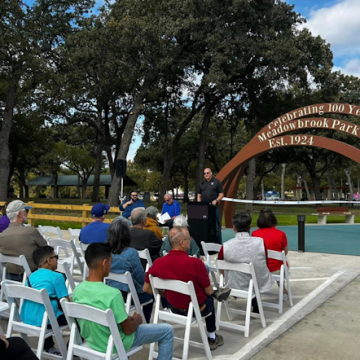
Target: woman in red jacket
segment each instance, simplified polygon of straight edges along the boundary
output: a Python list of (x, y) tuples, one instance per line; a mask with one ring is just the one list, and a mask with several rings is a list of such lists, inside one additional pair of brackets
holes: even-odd
[[(252, 232), (252, 236), (257, 237), (263, 238), (266, 251), (269, 250), (280, 252), (284, 250), (286, 256), (288, 252), (288, 244), (286, 234), (282, 231), (275, 228), (276, 225), (278, 224), (275, 216), (270, 208), (263, 208), (260, 212), (259, 217), (257, 221), (257, 225), (259, 229)], [(268, 259), (268, 267), (270, 272), (279, 275), (281, 266), (283, 264), (281, 261), (273, 259)], [(288, 293), (287, 292), (284, 285), (284, 295)], [(287, 297), (288, 296), (284, 296), (284, 301), (286, 301)]]

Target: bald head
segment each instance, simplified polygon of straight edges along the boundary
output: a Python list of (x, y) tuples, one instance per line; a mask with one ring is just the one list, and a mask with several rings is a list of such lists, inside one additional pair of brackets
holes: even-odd
[(171, 246), (173, 249), (176, 248), (182, 247), (182, 240), (186, 240), (190, 239), (190, 235), (188, 230), (186, 229), (188, 228), (180, 227), (175, 227), (171, 229), (169, 233), (169, 242)]

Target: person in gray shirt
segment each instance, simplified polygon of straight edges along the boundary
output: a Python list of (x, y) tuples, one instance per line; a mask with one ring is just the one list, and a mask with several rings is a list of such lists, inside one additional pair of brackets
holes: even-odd
[[(253, 263), (253, 264), (260, 293), (269, 291), (272, 287), (275, 281), (268, 270), (267, 263), (266, 249), (262, 238), (250, 236), (249, 231), (250, 233), (252, 219), (249, 213), (244, 212), (233, 215), (233, 227), (236, 237), (228, 241), (222, 246), (218, 255), (218, 259), (233, 263)], [(247, 291), (249, 286), (250, 275), (232, 271), (225, 271), (226, 287), (229, 288), (233, 288)], [(258, 313), (258, 307), (255, 297), (253, 300), (253, 311)]]
[[(6, 213), (10, 221), (9, 227), (0, 234), (0, 253), (7, 256), (14, 256), (19, 257), (21, 254), (25, 256), (31, 271), (35, 271), (37, 267), (34, 262), (32, 256), (34, 250), (38, 247), (47, 245), (46, 240), (41, 235), (37, 229), (31, 226), (26, 226), (22, 225), (27, 221), (27, 211), (33, 208), (26, 205), (22, 200), (15, 200), (10, 202), (6, 209)], [(7, 278), (16, 281), (22, 281), (24, 270), (21, 266), (10, 264), (6, 264), (7, 272)]]

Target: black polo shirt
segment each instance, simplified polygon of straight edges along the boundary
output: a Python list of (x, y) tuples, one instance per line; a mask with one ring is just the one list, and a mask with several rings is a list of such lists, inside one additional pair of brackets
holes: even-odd
[(210, 181), (205, 180), (200, 183), (199, 194), (201, 194), (201, 202), (204, 202), (209, 203), (217, 199), (217, 198), (220, 193), (224, 193), (224, 191), (222, 185), (220, 181), (213, 177), (212, 177)]

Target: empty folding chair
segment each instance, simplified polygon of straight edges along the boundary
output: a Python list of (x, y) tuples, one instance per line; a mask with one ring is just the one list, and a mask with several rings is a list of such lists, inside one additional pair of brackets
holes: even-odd
[(72, 240), (68, 241), (69, 240), (65, 240), (57, 239), (47, 238), (48, 244), (56, 249), (55, 251), (58, 255), (61, 249), (63, 250), (65, 254), (65, 258), (61, 259), (58, 261), (62, 263), (66, 262), (70, 267), (70, 271), (73, 275), (74, 271), (74, 268), (78, 268), (80, 271), (81, 275), (83, 275), (83, 267), (84, 259), (80, 258), (78, 253)]
[[(216, 324), (218, 330), (222, 327), (230, 329), (243, 331), (245, 337), (249, 337), (250, 325), (250, 317), (260, 318), (263, 329), (266, 327), (266, 323), (261, 299), (254, 268), (252, 263), (248, 264), (244, 263), (232, 263), (221, 260), (217, 260), (216, 263), (217, 268), (220, 275), (220, 287), (224, 287), (224, 278), (223, 271), (235, 271), (250, 275), (248, 290), (231, 289), (231, 295), (239, 298), (243, 298), (247, 300), (246, 311), (230, 308), (228, 304), (229, 300), (222, 302), (218, 302), (217, 309), (217, 319)], [(245, 326), (232, 323), (221, 320), (221, 316), (222, 306), (224, 306), (228, 317), (231, 322), (232, 318), (231, 313), (241, 314), (245, 315)], [(252, 300), (255, 296), (259, 310), (259, 314), (251, 312)]]
[(283, 312), (283, 295), (284, 285), (286, 281), (286, 287), (288, 295), (288, 299), (291, 307), (293, 304), (290, 283), (290, 274), (287, 266), (285, 253), (284, 251), (280, 252), (275, 251), (271, 250), (267, 250), (268, 258), (279, 260), (283, 263), (281, 266), (279, 275), (271, 274), (272, 276), (277, 282), (279, 286), (279, 302), (277, 303), (262, 302), (263, 307), (274, 308), (278, 309), (278, 312), (281, 313)]
[[(10, 314), (7, 332), (7, 337), (11, 337), (14, 332), (20, 333), (23, 338), (30, 344), (28, 336), (35, 336), (39, 338), (36, 350), (35, 351), (38, 358), (65, 359), (67, 355), (67, 349), (61, 332), (68, 327), (66, 326), (60, 327), (57, 320), (47, 292), (45, 289), (40, 290), (13, 284), (5, 280), (2, 284), (10, 306)], [(27, 300), (44, 305), (45, 309), (41, 327), (25, 324), (22, 320), (16, 304), (15, 299)], [(55, 336), (58, 346), (62, 356), (53, 355), (48, 353), (43, 350), (45, 339), (53, 335)], [(51, 329), (48, 329), (48, 321), (50, 321)]]
[(218, 283), (216, 276), (217, 271), (215, 262), (211, 262), (211, 260), (209, 252), (214, 252), (219, 253), (220, 249), (221, 249), (222, 245), (213, 243), (206, 243), (202, 240), (201, 244), (206, 260), (206, 262), (205, 262), (208, 267), (214, 284), (216, 288), (219, 288)]
[(147, 261), (147, 266), (146, 264), (145, 272), (147, 272), (152, 265), (152, 261), (149, 250), (147, 249), (143, 249), (145, 250), (138, 250), (138, 252), (140, 259), (143, 259)]
[(46, 226), (39, 225), (38, 228), (39, 231), (42, 236), (47, 240), (48, 237), (54, 238), (54, 235), (60, 239), (64, 239), (60, 227)]
[(86, 244), (80, 243), (80, 247), (82, 254), (83, 260), (84, 258), (83, 273), (83, 281), (86, 281), (86, 279), (88, 275), (88, 267), (86, 263), (85, 257), (85, 253), (87, 248), (90, 244)]
[[(126, 271), (125, 274), (120, 274), (112, 272), (109, 273), (108, 277), (104, 279), (105, 284), (107, 279), (116, 281), (122, 283), (127, 284), (130, 290), (127, 294), (127, 300), (126, 298), (125, 308), (128, 315), (130, 315), (130, 312), (134, 310), (141, 315), (144, 323), (146, 323), (146, 319), (145, 319), (142, 307), (146, 305), (151, 304), (154, 300), (150, 300), (142, 304), (140, 302), (133, 280), (130, 272)], [(134, 305), (132, 307), (132, 301)]]
[[(141, 350), (144, 347), (140, 346), (126, 351), (123, 345), (113, 311), (110, 308), (105, 311), (90, 306), (68, 302), (66, 299), (62, 299), (61, 304), (71, 330), (68, 348), (68, 355), (67, 360), (71, 360), (75, 355), (83, 359), (96, 360), (127, 360), (129, 356)], [(82, 341), (81, 336), (78, 329), (77, 322), (79, 319), (93, 322), (109, 328), (111, 333), (108, 341), (106, 354), (92, 349), (86, 341)], [(115, 346), (116, 353), (112, 352)]]
[[(208, 360), (212, 360), (211, 352), (208, 341), (207, 336), (200, 311), (193, 283), (190, 281), (187, 283), (176, 280), (165, 280), (151, 276), (149, 276), (155, 299), (155, 310), (153, 323), (156, 324), (162, 321), (173, 323), (185, 326), (185, 334), (183, 340), (182, 338), (174, 337), (174, 341), (183, 343), (183, 351), (182, 360), (188, 360), (189, 345), (199, 348), (204, 349)], [(161, 298), (158, 290), (168, 290), (183, 294), (190, 296), (191, 300), (189, 304), (187, 316), (177, 314), (161, 309)], [(202, 341), (201, 343), (190, 340), (191, 326), (198, 325)], [(157, 358), (158, 354), (155, 350), (155, 345), (153, 342), (150, 346), (149, 360)]]

